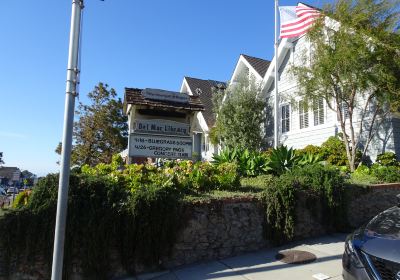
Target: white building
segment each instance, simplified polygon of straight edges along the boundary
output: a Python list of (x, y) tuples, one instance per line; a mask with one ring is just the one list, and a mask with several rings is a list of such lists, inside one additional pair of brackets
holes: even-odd
[(217, 153), (217, 145), (213, 145), (210, 140), (210, 130), (215, 124), (215, 116), (213, 110), (213, 105), (212, 96), (214, 91), (218, 89), (225, 89), (227, 85), (223, 82), (212, 80), (207, 80), (188, 77), (184, 77), (181, 87), (180, 92), (189, 94), (191, 96), (199, 96), (199, 98), (204, 107), (204, 111), (200, 111), (196, 113), (197, 126), (196, 124), (197, 130), (193, 131), (201, 142), (201, 146), (199, 151), (201, 155), (201, 159), (207, 161), (211, 161), (214, 153)]
[[(291, 66), (302, 63), (301, 57), (305, 53), (310, 52), (310, 45), (305, 36), (298, 37), (300, 38), (286, 39), (282, 39), (279, 44), (278, 57), (278, 63), (279, 119), (279, 138), (280, 144), (295, 148), (303, 148), (308, 145), (321, 145), (328, 137), (337, 135), (341, 130), (336, 111), (331, 110), (322, 98), (315, 103), (315, 108), (309, 108), (305, 110), (300, 97), (296, 96), (298, 87), (296, 79), (290, 72)], [(231, 83), (237, 82), (241, 75), (247, 75), (255, 80), (262, 85), (265, 96), (269, 101), (270, 108), (266, 110), (271, 114), (266, 125), (266, 141), (272, 145), (273, 141), (273, 119), (275, 66), (275, 56), (271, 62), (262, 59), (252, 58), (253, 63), (249, 63), (249, 59), (245, 55), (241, 55), (238, 61), (231, 79)], [(400, 120), (399, 116), (392, 114), (385, 122), (381, 124), (376, 135), (371, 142), (368, 152), (368, 154), (374, 162), (376, 155), (385, 152), (394, 152), (400, 156)], [(356, 128), (359, 123), (360, 119), (355, 118), (353, 122)], [(266, 71), (259, 65), (269, 65)], [(368, 123), (368, 115), (364, 121)]]

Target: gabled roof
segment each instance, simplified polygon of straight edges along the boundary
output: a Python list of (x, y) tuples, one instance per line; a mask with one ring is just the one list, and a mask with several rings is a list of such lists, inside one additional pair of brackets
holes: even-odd
[(243, 56), (243, 57), (253, 68), (261, 77), (264, 77), (271, 62), (271, 61), (266, 60), (259, 58), (243, 54), (240, 55)]
[(213, 89), (225, 89), (227, 83), (213, 80), (207, 80), (189, 77), (184, 77), (190, 90), (193, 95), (198, 95), (201, 101), (204, 106), (204, 110), (202, 113), (205, 120), (207, 124), (207, 126), (211, 128), (215, 123), (215, 118), (213, 110), (213, 103), (212, 101)]
[[(134, 88), (125, 88), (125, 97), (124, 102), (125, 104), (142, 105), (146, 105), (150, 107), (166, 109), (179, 109), (189, 111), (200, 111), (204, 110), (204, 106), (200, 100), (199, 96), (189, 96), (188, 103), (175, 102), (164, 100), (158, 100), (146, 98), (142, 95), (142, 89)], [(183, 94), (182, 92), (178, 94)]]

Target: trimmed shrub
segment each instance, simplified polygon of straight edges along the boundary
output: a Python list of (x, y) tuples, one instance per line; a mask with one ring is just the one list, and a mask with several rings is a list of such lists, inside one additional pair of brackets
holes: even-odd
[(348, 161), (346, 153), (346, 149), (344, 144), (342, 140), (338, 137), (330, 136), (321, 146), (321, 151), (320, 149), (321, 156), (327, 163), (338, 166), (344, 166), (348, 165)]
[[(341, 139), (337, 136), (331, 136), (323, 143), (322, 143), (320, 151), (321, 158), (331, 165), (340, 166), (349, 166), (348, 162), (345, 145), (342, 139)], [(359, 162), (360, 162), (361, 158), (361, 151), (357, 150), (356, 155), (356, 167)]]

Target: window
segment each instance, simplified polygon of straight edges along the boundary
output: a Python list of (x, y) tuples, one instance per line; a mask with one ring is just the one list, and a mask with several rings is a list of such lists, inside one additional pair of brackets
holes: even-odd
[(309, 125), (308, 106), (307, 103), (304, 101), (299, 101), (299, 117), (300, 129), (307, 128)]
[(203, 134), (201, 142), (202, 146), (201, 145), (202, 152), (209, 152), (211, 147), (213, 147), (210, 141), (210, 139), (209, 134)]
[(314, 126), (324, 124), (324, 105), (323, 98), (319, 98), (315, 100), (313, 102), (314, 122)]
[(290, 106), (288, 105), (283, 105), (281, 108), (281, 117), (282, 123), (281, 125), (282, 129), (282, 133), (284, 133), (290, 131)]
[(202, 142), (202, 151), (204, 152), (208, 152), (209, 148), (209, 144), (208, 137), (204, 134), (203, 133)]

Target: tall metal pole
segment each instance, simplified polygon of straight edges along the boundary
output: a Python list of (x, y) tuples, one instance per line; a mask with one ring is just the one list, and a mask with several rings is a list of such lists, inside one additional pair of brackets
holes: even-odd
[(278, 41), (278, 0), (275, 0), (275, 40), (274, 44), (275, 68), (274, 89), (275, 87), (274, 106), (274, 148), (277, 148), (279, 144), (279, 128), (279, 106), (278, 85), (278, 46), (279, 48)]
[(67, 73), (65, 106), (64, 121), (64, 126), (62, 144), (61, 163), (58, 196), (56, 222), (54, 244), (52, 271), (52, 280), (61, 280), (63, 268), (64, 246), (68, 199), (68, 195), (70, 171), (70, 162), (72, 143), (72, 138), (74, 114), (75, 98), (77, 95), (77, 88), (79, 69), (78, 71), (79, 51), (79, 45), (81, 21), (83, 7), (83, 0), (72, 0), (72, 7), (70, 34), (69, 53)]

